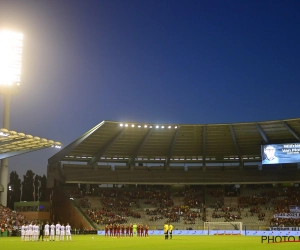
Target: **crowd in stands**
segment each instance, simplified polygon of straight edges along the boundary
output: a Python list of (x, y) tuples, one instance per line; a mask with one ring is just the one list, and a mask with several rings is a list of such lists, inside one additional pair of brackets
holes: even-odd
[(91, 204), (89, 200), (87, 199), (89, 198), (84, 197), (86, 198), (82, 198), (79, 202), (79, 205), (83, 208), (90, 208), (91, 206)]
[(136, 192), (122, 191), (108, 190), (110, 191), (105, 191), (100, 194), (101, 195), (100, 200), (103, 208), (91, 208), (88, 199), (86, 198), (85, 204), (89, 204), (88, 208), (86, 212), (91, 219), (98, 225), (111, 224), (123, 224), (129, 222), (129, 217), (134, 218), (141, 218), (141, 214), (133, 210), (134, 207), (137, 208), (139, 207), (139, 197), (145, 197), (143, 192), (138, 191)]
[(208, 189), (207, 192), (210, 196), (212, 196), (216, 198), (220, 198), (224, 196), (224, 191), (221, 189)]
[(184, 205), (189, 207), (192, 208), (204, 208), (204, 196), (200, 191), (200, 193), (198, 192), (194, 189), (190, 189), (183, 192), (184, 198)]
[(219, 209), (220, 208), (216, 207), (212, 214), (212, 218), (224, 218), (224, 222), (228, 222), (238, 220), (242, 220), (241, 211), (238, 207), (238, 209), (230, 207), (224, 207), (223, 205), (223, 207)]
[(200, 217), (200, 213), (192, 210), (187, 206), (172, 206), (172, 207), (161, 209), (163, 208), (150, 209), (146, 209), (146, 214), (150, 216), (150, 221), (163, 220), (167, 221), (168, 222), (180, 222), (182, 218), (185, 224), (195, 224), (195, 220)]
[[(91, 219), (98, 224), (107, 224), (116, 223), (123, 224), (132, 221), (132, 218), (141, 218), (141, 214), (137, 210), (141, 207), (149, 206), (145, 210), (146, 221), (156, 221), (161, 220), (174, 223), (179, 222), (187, 224), (194, 224), (198, 220), (207, 221), (208, 217), (205, 204), (204, 194), (203, 190), (197, 191), (194, 189), (187, 189), (183, 191), (174, 193), (173, 197), (181, 197), (181, 205), (174, 205), (173, 199), (168, 191), (164, 190), (146, 189), (109, 189), (106, 191), (102, 191), (98, 194), (102, 207), (95, 209), (91, 207), (88, 198), (82, 198), (80, 204), (87, 212)], [(211, 215), (212, 219), (222, 218), (226, 221), (230, 221), (241, 220), (245, 217), (253, 217), (262, 222), (270, 220), (270, 226), (300, 226), (300, 219), (284, 218), (270, 218), (272, 214), (283, 213), (288, 213), (290, 205), (300, 205), (300, 189), (296, 187), (281, 188), (260, 188), (255, 192), (248, 196), (239, 196), (237, 206), (231, 207), (224, 206), (224, 192), (220, 189), (207, 189), (205, 194), (212, 197), (214, 201), (211, 206), (214, 210)]]
[(270, 222), (270, 227), (300, 227), (300, 219), (286, 218), (272, 218)]
[(79, 204), (82, 208), (86, 208), (86, 213), (92, 220), (94, 222), (99, 225), (112, 224), (122, 224), (130, 222), (134, 220), (134, 218), (141, 218), (141, 213), (137, 212), (137, 211), (143, 203), (143, 207), (148, 206), (152, 207), (145, 210), (145, 214), (148, 216), (147, 220), (151, 221), (164, 220), (164, 222), (178, 222), (182, 221), (186, 224), (195, 224), (196, 219), (202, 217), (204, 221), (206, 216), (201, 216), (200, 212), (201, 208), (205, 213), (205, 207), (202, 196), (200, 198), (198, 193), (191, 189), (180, 193), (179, 195), (183, 198), (184, 205), (180, 206), (175, 206), (172, 198), (169, 192), (161, 190), (140, 190), (108, 189), (98, 193), (101, 207), (93, 208), (87, 196), (79, 200)]
[(12, 210), (7, 207), (0, 205), (0, 223), (1, 233), (3, 233), (5, 231), (11, 232), (14, 230), (18, 230), (20, 226), (24, 224), (24, 223), (28, 223), (25, 217), (17, 212)]

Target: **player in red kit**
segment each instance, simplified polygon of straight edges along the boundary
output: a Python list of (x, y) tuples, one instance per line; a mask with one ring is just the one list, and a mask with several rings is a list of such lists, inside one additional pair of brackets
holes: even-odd
[(116, 235), (119, 239), (120, 235), (120, 232), (121, 228), (120, 224), (117, 224), (117, 234)]
[(137, 226), (137, 236), (140, 237), (141, 235), (140, 236), (141, 230), (141, 226), (139, 223)]
[(110, 237), (113, 237), (113, 225), (111, 223), (109, 227)]
[(121, 228), (121, 236), (124, 237), (125, 235), (125, 227), (122, 223)]
[(129, 236), (132, 237), (133, 237), (133, 226), (131, 222), (130, 225), (130, 231)]
[(105, 226), (105, 237), (108, 237), (109, 236), (108, 232), (109, 230), (109, 226), (107, 223)]
[(149, 227), (146, 223), (144, 230), (145, 228), (145, 237), (149, 237), (148, 233), (149, 229)]
[(144, 227), (141, 223), (140, 228), (140, 236), (143, 237), (144, 237)]
[(114, 224), (113, 229), (113, 233), (114, 237), (117, 237), (117, 224)]
[(126, 225), (126, 237), (129, 237), (130, 226), (128, 225)]

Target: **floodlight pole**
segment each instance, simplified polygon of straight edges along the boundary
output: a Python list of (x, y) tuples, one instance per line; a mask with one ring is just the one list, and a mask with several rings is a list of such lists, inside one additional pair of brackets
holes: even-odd
[[(6, 158), (1, 160), (1, 172), (0, 174), (1, 178), (0, 182), (3, 186), (5, 191), (1, 192), (1, 197), (0, 204), (4, 205), (2, 206), (7, 206), (7, 201), (8, 189), (7, 191), (8, 183), (8, 158)], [(3, 124), (3, 128), (8, 129), (9, 131), (10, 121), (10, 103), (11, 97), (10, 93), (6, 93), (8, 94), (4, 94), (4, 107)]]
[[(22, 45), (23, 35), (12, 32), (6, 31), (5, 30), (0, 32), (0, 46), (1, 44), (0, 53), (1, 65), (0, 86), (0, 91), (4, 96), (4, 109), (3, 124), (3, 128), (9, 130), (10, 124), (10, 102), (12, 94), (16, 94), (18, 89), (20, 78), (21, 68)], [(4, 191), (0, 193), (0, 202), (3, 206), (7, 206), (8, 188), (8, 159), (6, 158), (1, 160), (0, 182), (4, 189)]]

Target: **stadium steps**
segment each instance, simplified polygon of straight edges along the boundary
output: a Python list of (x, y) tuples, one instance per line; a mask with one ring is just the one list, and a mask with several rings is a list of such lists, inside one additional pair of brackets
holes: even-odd
[(227, 207), (238, 207), (238, 197), (224, 197), (224, 206)]
[(180, 206), (184, 204), (183, 200), (181, 200), (181, 197), (172, 197), (173, 203), (174, 201), (174, 206)]

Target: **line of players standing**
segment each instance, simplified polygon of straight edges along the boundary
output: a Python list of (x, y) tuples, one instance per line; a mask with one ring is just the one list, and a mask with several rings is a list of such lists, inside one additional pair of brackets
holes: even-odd
[(135, 224), (130, 223), (129, 225), (117, 224), (106, 224), (105, 229), (105, 237), (135, 237), (133, 236), (142, 237), (149, 237), (148, 230), (149, 232), (149, 226), (147, 225), (138, 224), (134, 223)]
[(21, 241), (38, 241), (42, 236), (42, 241), (64, 241), (66, 235), (66, 237), (67, 241), (72, 239), (71, 232), (71, 228), (68, 222), (66, 226), (63, 225), (65, 224), (61, 224), (58, 222), (55, 226), (53, 222), (50, 226), (48, 222), (44, 225), (44, 224), (31, 223), (22, 225), (21, 230)]

